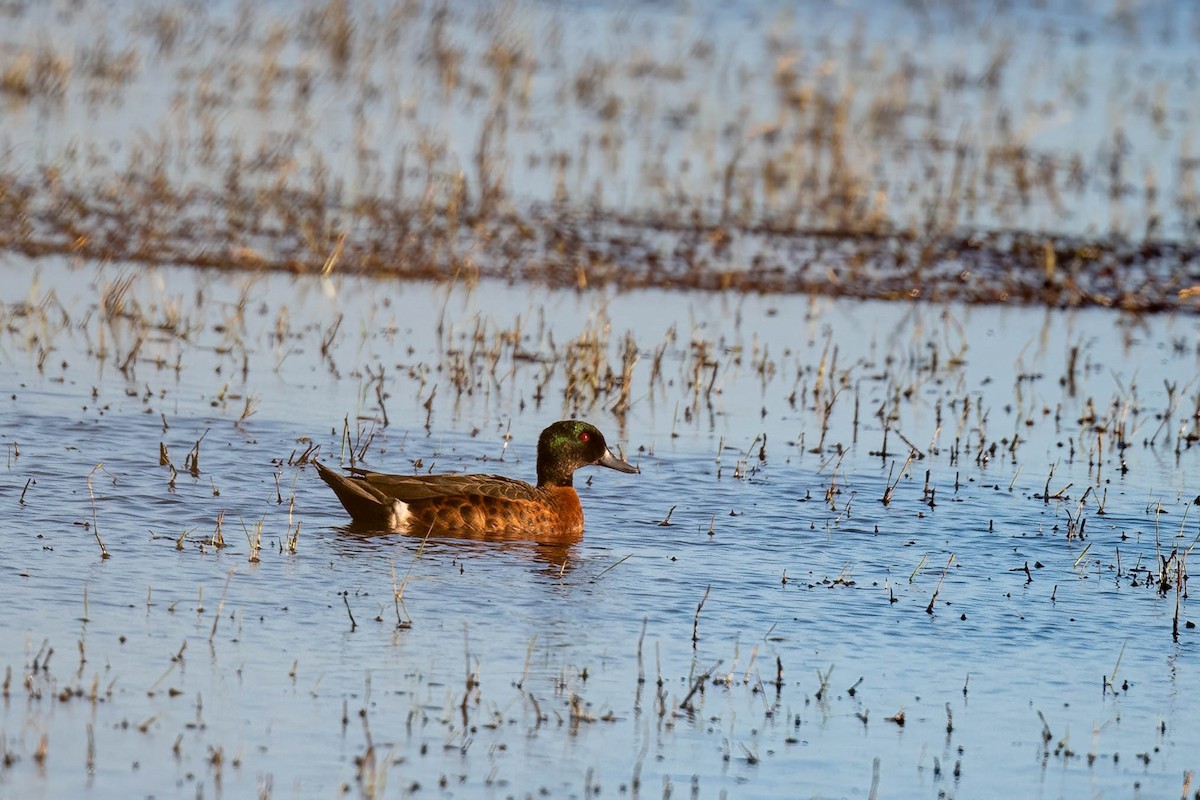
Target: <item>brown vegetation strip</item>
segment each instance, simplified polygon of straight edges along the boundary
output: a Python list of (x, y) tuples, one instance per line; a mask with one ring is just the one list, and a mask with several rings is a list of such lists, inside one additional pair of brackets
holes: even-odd
[(1200, 279), (1200, 247), (1175, 242), (1087, 241), (1010, 232), (922, 236), (912, 233), (695, 223), (665, 215), (625, 215), (537, 205), (521, 212), (425, 205), (378, 198), (361, 199), (350, 206), (331, 204), (322, 192), (290, 189), (247, 191), (232, 185), (223, 195), (202, 188), (184, 191), (141, 176), (86, 190), (62, 187), (51, 175), (40, 185), (0, 175), (0, 249), (34, 257), (62, 255), (150, 264), (178, 264), (221, 269), (274, 270), (306, 274), (335, 271), (409, 280), (476, 280), (484, 278), (558, 286), (600, 286), (770, 293), (801, 293), (869, 299), (1031, 304), (1055, 307), (1104, 306), (1144, 312), (1197, 308)]

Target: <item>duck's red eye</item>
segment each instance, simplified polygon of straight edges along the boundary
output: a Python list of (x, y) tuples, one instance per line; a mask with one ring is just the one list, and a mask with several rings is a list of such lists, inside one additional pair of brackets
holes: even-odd
[(578, 437), (579, 441), (587, 443), (591, 438), (589, 433), (585, 431), (580, 433)]

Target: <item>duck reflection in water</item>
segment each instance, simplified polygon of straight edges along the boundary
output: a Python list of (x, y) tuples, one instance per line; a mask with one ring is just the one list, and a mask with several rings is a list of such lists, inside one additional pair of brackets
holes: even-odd
[(446, 534), (436, 537), (420, 537), (415, 534), (402, 534), (407, 541), (403, 551), (406, 555), (396, 553), (397, 532), (382, 530), (376, 527), (352, 521), (333, 529), (337, 534), (337, 540), (332, 547), (343, 555), (353, 557), (379, 553), (397, 558), (396, 569), (400, 573), (402, 559), (423, 554), (427, 557), (450, 558), (460, 562), (478, 558), (494, 557), (498, 553), (521, 560), (537, 562), (544, 566), (536, 572), (552, 577), (557, 577), (571, 571), (578, 563), (577, 552), (582, 535), (570, 539), (554, 541), (535, 541), (524, 538), (507, 540), (491, 539), (483, 540), (467, 536)]

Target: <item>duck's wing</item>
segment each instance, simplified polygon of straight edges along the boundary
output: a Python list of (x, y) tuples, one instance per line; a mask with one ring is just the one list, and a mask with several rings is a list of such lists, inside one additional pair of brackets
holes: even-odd
[(410, 502), (451, 497), (480, 496), (519, 501), (532, 501), (538, 497), (536, 488), (526, 482), (496, 475), (475, 474), (410, 476), (385, 474), (354, 469), (351, 480), (360, 481), (372, 494), (385, 496), (390, 499)]

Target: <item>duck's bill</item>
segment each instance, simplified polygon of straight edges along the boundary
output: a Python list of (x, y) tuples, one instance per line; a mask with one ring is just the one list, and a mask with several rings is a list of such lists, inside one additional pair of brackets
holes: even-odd
[(640, 469), (615, 456), (610, 451), (606, 449), (604, 454), (595, 464), (626, 473), (640, 473)]

